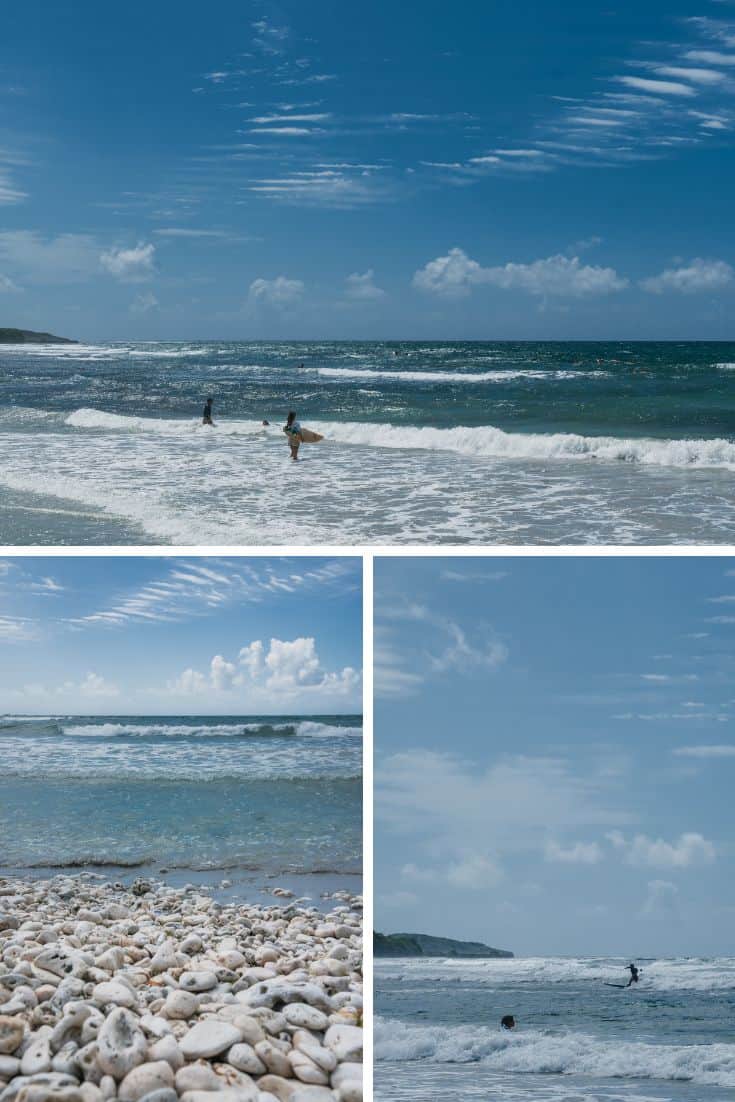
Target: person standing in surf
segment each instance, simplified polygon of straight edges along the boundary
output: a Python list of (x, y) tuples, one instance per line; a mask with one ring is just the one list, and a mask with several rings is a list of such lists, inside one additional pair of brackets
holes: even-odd
[(214, 427), (214, 423), (212, 417), (212, 413), (213, 397), (207, 397), (203, 411), (202, 420), (202, 424)]
[(286, 423), (283, 430), (288, 439), (292, 460), (297, 462), (299, 447), (302, 442), (301, 429), (301, 425), (296, 419), (296, 415), (294, 411), (289, 411)]

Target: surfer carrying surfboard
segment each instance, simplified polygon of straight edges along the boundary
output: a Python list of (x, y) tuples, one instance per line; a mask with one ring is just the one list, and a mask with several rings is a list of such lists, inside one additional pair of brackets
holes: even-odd
[(289, 411), (286, 423), (283, 430), (287, 436), (291, 453), (292, 460), (296, 461), (298, 458), (298, 451), (302, 440), (300, 423), (296, 419), (296, 415), (294, 411)]
[(294, 461), (298, 459), (299, 446), (303, 443), (318, 443), (323, 440), (323, 436), (301, 426), (300, 422), (296, 420), (296, 415), (294, 411), (289, 411), (286, 423), (283, 430), (287, 436), (291, 453), (291, 457)]

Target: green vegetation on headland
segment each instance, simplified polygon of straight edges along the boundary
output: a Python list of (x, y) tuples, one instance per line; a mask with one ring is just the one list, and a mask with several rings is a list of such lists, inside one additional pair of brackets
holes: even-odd
[(13, 344), (30, 343), (53, 344), (76, 344), (80, 342), (66, 338), (61, 337), (45, 332), (38, 332), (14, 328), (0, 328), (0, 344)]
[(374, 931), (374, 955), (385, 957), (421, 956), (430, 957), (462, 957), (493, 958), (511, 958), (515, 955), (509, 951), (496, 949), (480, 943), (462, 941), (414, 933), (400, 933), (385, 935)]

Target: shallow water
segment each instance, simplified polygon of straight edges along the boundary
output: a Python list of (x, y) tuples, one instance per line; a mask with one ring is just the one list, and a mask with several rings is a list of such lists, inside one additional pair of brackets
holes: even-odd
[(153, 866), (247, 870), (265, 873), (359, 873), (361, 869), (361, 719), (357, 717), (31, 717), (0, 717), (0, 865), (6, 867)]
[[(110, 525), (119, 542), (176, 542), (184, 544), (329, 543), (723, 543), (735, 540), (735, 343), (468, 343), (191, 343), (5, 347), (0, 352), (0, 487), (0, 541), (12, 544), (89, 542), (90, 529)], [(326, 436), (323, 445), (303, 447), (299, 465), (292, 465), (280, 426), (292, 406), (305, 424)], [(215, 431), (199, 424), (203, 397), (215, 395)]]
[[(393, 1102), (439, 1097), (454, 1102), (466, 1099), (542, 1099), (554, 1102), (729, 1102), (735, 1101), (735, 1047), (732, 1024), (735, 1007), (735, 958), (659, 960), (642, 962), (642, 980), (636, 988), (623, 991), (604, 984), (626, 982), (625, 960), (613, 958), (522, 958), (508, 961), (378, 960), (375, 966), (376, 1002), (376, 1098)], [(506, 1013), (514, 1013), (519, 1027), (512, 1033), (499, 1029), (500, 1018)]]

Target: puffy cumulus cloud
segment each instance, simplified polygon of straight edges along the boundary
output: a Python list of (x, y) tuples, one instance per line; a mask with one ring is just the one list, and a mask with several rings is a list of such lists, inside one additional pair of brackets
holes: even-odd
[(374, 269), (368, 269), (364, 274), (354, 273), (348, 276), (346, 280), (346, 297), (358, 301), (376, 301), (385, 297), (385, 291), (376, 285), (374, 281)]
[(100, 254), (99, 260), (103, 269), (116, 278), (124, 282), (140, 282), (150, 279), (154, 273), (155, 246), (150, 243), (139, 242), (134, 248), (112, 248)]
[(684, 832), (676, 841), (668, 842), (660, 838), (654, 839), (642, 834), (637, 835), (629, 842), (618, 832), (612, 832), (608, 837), (614, 846), (625, 853), (625, 862), (640, 867), (685, 868), (700, 865), (710, 864), (716, 859), (716, 849), (713, 843), (696, 832)]
[(302, 298), (305, 288), (303, 281), (281, 275), (271, 280), (257, 278), (250, 285), (248, 295), (248, 305), (252, 308), (262, 305), (283, 309), (296, 305)]
[(602, 858), (602, 851), (598, 843), (577, 842), (565, 848), (555, 841), (550, 841), (546, 844), (544, 853), (546, 861), (552, 863), (581, 864), (597, 864)]
[(484, 267), (470, 257), (460, 248), (452, 248), (447, 255), (432, 260), (414, 274), (413, 285), (420, 290), (450, 298), (466, 296), (474, 286), (491, 285), (506, 290), (517, 290), (538, 296), (578, 297), (614, 293), (628, 286), (628, 280), (619, 276), (613, 268), (585, 264), (576, 256), (570, 257), (559, 254), (525, 264), (510, 262), (502, 266)]
[(695, 258), (687, 264), (679, 267), (666, 269), (658, 275), (641, 281), (641, 287), (650, 293), (661, 294), (668, 292), (675, 292), (687, 294), (719, 290), (731, 285), (735, 274), (731, 265), (722, 260), (712, 260)]
[(473, 260), (460, 248), (452, 248), (448, 254), (430, 261), (413, 275), (413, 285), (420, 290), (449, 297), (460, 297), (468, 294), (472, 285), (481, 282), (482, 269), (477, 261)]
[(168, 691), (177, 695), (226, 694), (272, 695), (275, 699), (318, 696), (350, 697), (357, 691), (361, 679), (359, 671), (347, 666), (338, 671), (329, 671), (324, 668), (319, 657), (313, 637), (301, 637), (291, 640), (271, 639), (267, 646), (260, 640), (256, 640), (241, 649), (234, 660), (220, 655), (213, 656), (205, 673), (189, 668), (168, 684)]
[(110, 697), (119, 695), (119, 688), (113, 683), (109, 682), (103, 677), (93, 672), (89, 672), (78, 686), (73, 685), (73, 691), (78, 690), (83, 696), (90, 697)]

